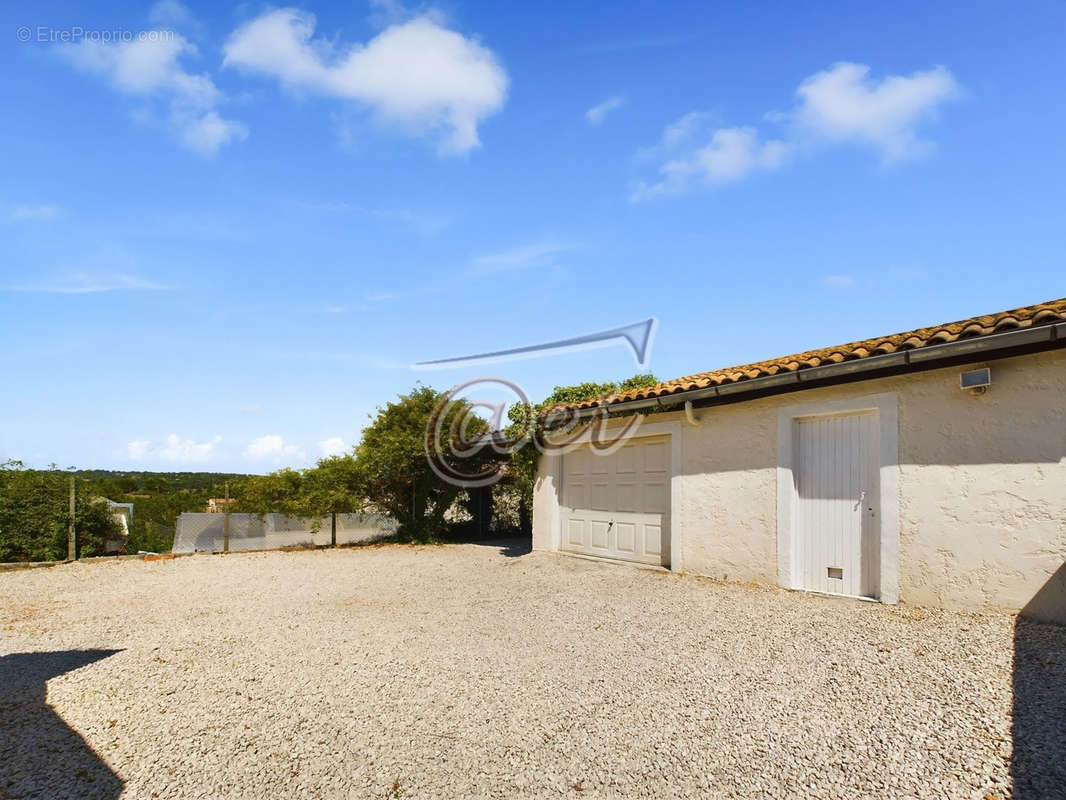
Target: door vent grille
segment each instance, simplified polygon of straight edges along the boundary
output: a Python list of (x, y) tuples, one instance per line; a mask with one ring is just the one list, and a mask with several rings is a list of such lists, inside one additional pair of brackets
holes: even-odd
[(843, 579), (843, 569), (839, 567), (827, 567), (827, 574), (828, 578), (833, 579)]

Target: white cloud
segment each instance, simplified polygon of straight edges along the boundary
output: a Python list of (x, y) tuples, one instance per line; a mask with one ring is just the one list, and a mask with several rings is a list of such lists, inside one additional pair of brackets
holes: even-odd
[(59, 206), (52, 204), (42, 204), (40, 205), (18, 205), (13, 208), (8, 218), (12, 222), (39, 221), (45, 221), (55, 218), (59, 212)]
[(371, 11), (368, 18), (371, 23), (377, 27), (383, 28), (412, 16), (412, 14), (404, 4), (398, 0), (368, 0)]
[(223, 119), (214, 111), (209, 111), (201, 117), (187, 123), (182, 134), (182, 140), (186, 147), (204, 155), (211, 155), (224, 145), (234, 141), (244, 140), (248, 134), (247, 127), (241, 123)]
[(949, 71), (943, 66), (905, 76), (888, 76), (878, 82), (869, 78), (869, 67), (859, 64), (841, 62), (804, 80), (797, 91), (801, 103), (791, 116), (795, 124), (803, 133), (828, 142), (855, 142), (873, 146), (888, 161), (919, 156), (929, 150), (930, 144), (918, 138), (917, 127), (920, 122), (934, 113), (940, 104), (958, 95), (959, 87)]
[(493, 53), (475, 40), (448, 29), (427, 15), (392, 25), (365, 44), (343, 46), (322, 38), (313, 39), (315, 15), (291, 7), (267, 12), (238, 28), (224, 45), (224, 65), (275, 77), (290, 90), (305, 89), (327, 96), (357, 101), (371, 109), (383, 120), (421, 134), (436, 133), (442, 137), (441, 151), (463, 153), (479, 145), (478, 124), (503, 106), (509, 79)]
[(221, 436), (215, 436), (210, 442), (198, 442), (187, 439), (182, 439), (176, 434), (170, 434), (167, 438), (165, 447), (161, 450), (160, 455), (164, 460), (175, 461), (185, 461), (202, 462), (210, 460), (214, 456), (216, 447), (221, 440)]
[(131, 459), (140, 460), (146, 457), (149, 452), (151, 446), (151, 442), (147, 440), (135, 440), (128, 443), (127, 448), (127, 454)]
[(822, 281), (824, 287), (837, 289), (844, 289), (854, 287), (856, 282), (854, 276), (840, 274), (838, 275), (829, 275), (823, 276)]
[(63, 45), (58, 49), (75, 67), (83, 71), (103, 76), (120, 92), (139, 97), (165, 97), (169, 99), (169, 117), (183, 145), (201, 154), (213, 154), (224, 144), (247, 136), (247, 129), (241, 123), (222, 119), (214, 109), (224, 98), (208, 75), (188, 73), (179, 62), (180, 57), (197, 54), (196, 47), (174, 31), (154, 30), (130, 41), (110, 42), (84, 40), (76, 44)]
[(660, 168), (662, 178), (659, 182), (650, 186), (642, 183), (634, 193), (633, 200), (641, 200), (659, 194), (680, 191), (693, 179), (701, 181), (707, 188), (742, 179), (755, 170), (771, 170), (780, 166), (789, 154), (790, 146), (785, 142), (778, 140), (760, 141), (756, 129), (748, 127), (720, 128), (714, 131), (708, 144), (682, 157), (669, 161)]
[(127, 290), (145, 290), (156, 291), (169, 290), (173, 287), (128, 273), (96, 273), (75, 272), (62, 274), (41, 282), (0, 287), (4, 291), (52, 293), (59, 294), (85, 294)]
[(180, 35), (169, 31), (151, 31), (149, 37), (114, 43), (88, 40), (61, 48), (61, 52), (78, 68), (107, 77), (115, 87), (124, 92), (146, 95), (162, 91), (170, 92), (192, 107), (210, 107), (219, 101), (220, 94), (208, 75), (195, 75), (185, 72), (177, 61), (183, 54), (195, 54), (197, 48)]
[(706, 123), (710, 116), (707, 112), (693, 111), (684, 115), (674, 123), (667, 125), (661, 139), (660, 145), (665, 148), (672, 148), (689, 139)]
[(658, 142), (652, 146), (639, 149), (635, 155), (635, 161), (642, 162), (671, 158), (684, 147), (693, 148), (692, 142), (697, 136), (706, 132), (711, 116), (708, 112), (698, 111), (693, 111), (687, 113), (673, 123), (666, 126)]
[(612, 96), (601, 103), (589, 109), (585, 112), (585, 116), (588, 122), (593, 125), (597, 125), (601, 124), (609, 113), (622, 107), (626, 104), (626, 98), (619, 96)]
[(348, 448), (344, 440), (340, 437), (331, 437), (319, 442), (320, 453), (325, 457), (339, 455), (343, 455), (347, 452)]
[(275, 434), (269, 434), (257, 438), (251, 441), (244, 451), (245, 457), (258, 461), (269, 461), (278, 462), (284, 459), (306, 461), (306, 453), (296, 445), (286, 444), (282, 436)]
[[(944, 103), (958, 94), (958, 85), (944, 66), (906, 76), (887, 76), (879, 82), (870, 79), (868, 66), (841, 62), (804, 80), (796, 91), (798, 100), (792, 111), (766, 114), (767, 121), (784, 125), (783, 135), (768, 138), (751, 126), (708, 128), (709, 116), (704, 112), (690, 112), (666, 127), (658, 144), (637, 154), (667, 159), (659, 168), (659, 178), (653, 182), (639, 182), (630, 197), (635, 202), (659, 195), (685, 191), (693, 186), (714, 187), (743, 178), (755, 172), (775, 170), (799, 153), (809, 153), (828, 145), (850, 143), (873, 147), (886, 162), (919, 156), (931, 146), (918, 136), (918, 126)], [(700, 136), (708, 137), (702, 147), (693, 143)]]
[(471, 260), (468, 272), (473, 275), (481, 275), (500, 272), (548, 266), (553, 263), (552, 256), (574, 249), (576, 245), (548, 242), (540, 242), (480, 256)]
[(149, 11), (149, 21), (154, 25), (171, 28), (176, 27), (186, 28), (196, 26), (197, 22), (187, 7), (177, 0), (158, 0)]
[(217, 454), (217, 448), (222, 439), (218, 435), (209, 441), (199, 442), (189, 439), (183, 439), (177, 434), (169, 434), (164, 442), (159, 443), (148, 440), (134, 440), (128, 443), (125, 454), (132, 460), (158, 459), (157, 460), (181, 463), (202, 463), (212, 460)]

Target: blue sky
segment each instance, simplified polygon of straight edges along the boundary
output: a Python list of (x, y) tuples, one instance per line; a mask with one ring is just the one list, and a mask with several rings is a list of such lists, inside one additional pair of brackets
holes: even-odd
[(1063, 2), (934, 4), (628, 4), (372, 3), (232, 6), (169, 0), (155, 4), (47, 2), (0, 11), (0, 94), (6, 111), (0, 129), (0, 458), (101, 468), (263, 471), (302, 464), (355, 441), (374, 407), (421, 380), (442, 389), (478, 374), (504, 374), (539, 399), (556, 384), (621, 378), (637, 371), (632, 355), (620, 347), (446, 371), (413, 372), (411, 362), (518, 346), (659, 317), (650, 368), (663, 379), (1061, 297), (1066, 177)]

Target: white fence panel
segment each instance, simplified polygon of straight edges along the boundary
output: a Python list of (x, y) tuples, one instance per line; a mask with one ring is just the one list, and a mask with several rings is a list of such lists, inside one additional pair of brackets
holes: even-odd
[[(330, 545), (331, 539), (331, 521), (329, 516), (321, 518), (318, 532), (312, 532), (312, 520), (288, 517), (281, 514), (267, 514), (263, 515), (235, 513), (229, 515), (229, 551), (238, 551), (277, 549), (285, 547)], [(178, 517), (172, 552), (178, 554), (202, 551), (215, 552), (224, 550), (224, 526), (225, 514), (185, 512)], [(385, 515), (355, 513), (337, 515), (337, 544), (343, 544), (370, 541), (394, 534), (397, 528), (396, 521)]]

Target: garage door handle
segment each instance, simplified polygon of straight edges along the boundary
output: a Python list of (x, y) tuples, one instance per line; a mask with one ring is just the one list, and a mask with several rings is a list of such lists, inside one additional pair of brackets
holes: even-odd
[(613, 528), (614, 521), (615, 520), (610, 520), (608, 526), (608, 531), (612, 526)]

